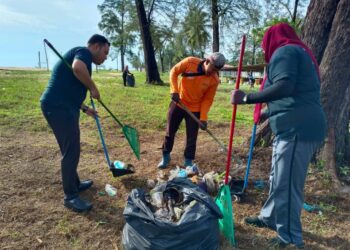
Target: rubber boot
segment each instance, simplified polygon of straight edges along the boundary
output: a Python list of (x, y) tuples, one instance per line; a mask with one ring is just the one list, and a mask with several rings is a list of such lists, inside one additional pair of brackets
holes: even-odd
[(187, 159), (185, 158), (184, 162), (184, 166), (187, 167), (188, 166), (192, 166), (193, 164), (193, 160), (191, 159)]
[(163, 156), (161, 161), (158, 165), (158, 168), (163, 169), (167, 168), (171, 160), (170, 154), (168, 153), (163, 153)]

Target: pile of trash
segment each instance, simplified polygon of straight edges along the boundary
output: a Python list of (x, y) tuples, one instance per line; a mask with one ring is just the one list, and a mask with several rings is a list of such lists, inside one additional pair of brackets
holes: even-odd
[[(218, 192), (224, 181), (225, 173), (220, 173), (213, 171), (206, 173), (202, 173), (197, 165), (193, 164), (192, 166), (183, 167), (177, 166), (169, 172), (168, 178), (165, 173), (161, 169), (158, 173), (157, 180), (149, 179), (147, 181), (147, 186), (151, 189), (158, 185), (167, 181), (173, 180), (175, 178), (181, 178), (188, 179), (202, 190), (212, 196), (216, 196)], [(231, 180), (231, 176), (229, 176), (229, 181)]]
[(122, 243), (125, 249), (217, 249), (219, 245), (219, 232), (218, 219), (222, 218), (222, 214), (212, 198), (198, 186), (191, 182), (189, 178), (174, 177), (173, 179), (159, 183), (149, 192), (139, 189), (133, 189), (129, 195), (125, 209), (123, 214), (126, 221), (123, 231)]

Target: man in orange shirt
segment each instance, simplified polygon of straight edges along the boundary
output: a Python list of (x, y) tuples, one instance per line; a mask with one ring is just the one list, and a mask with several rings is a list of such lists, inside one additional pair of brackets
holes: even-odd
[[(166, 135), (163, 144), (163, 157), (161, 161), (158, 165), (158, 168), (166, 168), (169, 164), (171, 159), (170, 154), (173, 147), (175, 135), (183, 119), (185, 119), (186, 125), (186, 147), (184, 153), (184, 166), (192, 166), (195, 156), (196, 146), (199, 124), (195, 121), (180, 107), (176, 104), (180, 101), (201, 121), (201, 129), (205, 130), (207, 126), (208, 113), (213, 101), (219, 81), (218, 72), (225, 64), (225, 58), (220, 52), (216, 52), (204, 60), (194, 57), (187, 57), (174, 66), (170, 73), (170, 86), (172, 102), (170, 104), (167, 117)], [(183, 77), (179, 80), (179, 75)]]

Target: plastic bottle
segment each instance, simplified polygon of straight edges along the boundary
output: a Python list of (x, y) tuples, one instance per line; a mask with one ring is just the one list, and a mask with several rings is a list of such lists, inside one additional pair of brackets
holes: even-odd
[(117, 189), (111, 185), (110, 184), (106, 184), (105, 189), (106, 193), (110, 196), (116, 196), (117, 194)]
[(114, 161), (113, 165), (114, 165), (115, 168), (120, 169), (126, 169), (127, 164), (121, 161)]
[(186, 170), (182, 169), (181, 168), (178, 172), (178, 177), (185, 178), (187, 177), (187, 173)]

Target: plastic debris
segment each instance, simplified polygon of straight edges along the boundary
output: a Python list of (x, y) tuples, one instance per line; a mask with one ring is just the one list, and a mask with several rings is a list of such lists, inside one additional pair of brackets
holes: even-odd
[(105, 196), (106, 194), (106, 192), (102, 191), (98, 192), (98, 195), (101, 196)]
[(106, 193), (110, 196), (116, 196), (117, 194), (117, 189), (111, 185), (110, 184), (106, 184), (105, 189)]
[(317, 213), (321, 215), (322, 214), (322, 210), (321, 207), (320, 207), (317, 205), (313, 205), (305, 203), (304, 202), (303, 207), (307, 212), (313, 213)]
[(154, 188), (156, 184), (154, 180), (152, 179), (148, 179), (147, 182), (147, 187), (152, 189), (153, 188)]
[(263, 180), (258, 180), (254, 182), (254, 188), (257, 189), (264, 189), (264, 187), (265, 185)]

